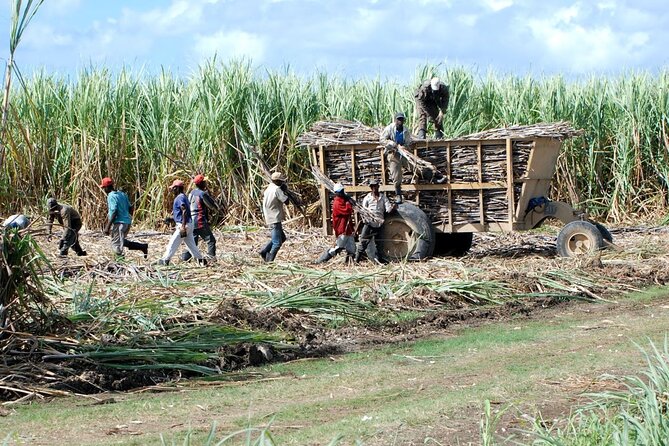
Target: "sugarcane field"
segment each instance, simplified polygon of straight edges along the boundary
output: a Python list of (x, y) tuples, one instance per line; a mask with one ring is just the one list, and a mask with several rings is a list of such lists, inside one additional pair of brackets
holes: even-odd
[[(1, 445), (570, 445), (668, 445), (669, 436), (669, 73), (661, 61), (643, 62), (665, 36), (664, 15), (649, 4), (530, 5), (515, 1), (447, 2), (379, 2), (340, 3), (259, 0), (257, 4), (209, 0), (100, 3), (71, 0), (11, 0), (0, 14), (0, 27), (8, 26), (0, 127), (0, 439)], [(418, 48), (443, 36), (426, 25), (437, 11), (459, 40), (425, 55)], [(575, 24), (585, 16), (604, 19), (599, 28)], [(634, 34), (628, 28), (640, 16), (648, 26)], [(374, 41), (376, 57), (361, 49)], [(389, 26), (408, 28), (399, 37)]]

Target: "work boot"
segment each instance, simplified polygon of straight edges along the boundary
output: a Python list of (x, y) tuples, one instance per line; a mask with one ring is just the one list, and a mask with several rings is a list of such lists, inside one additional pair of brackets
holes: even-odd
[(426, 139), (426, 130), (424, 129), (419, 129), (416, 138), (419, 139)]
[(362, 251), (361, 249), (357, 249), (353, 261), (355, 263), (359, 263), (361, 259), (362, 255)]
[(324, 263), (328, 261), (333, 257), (331, 253), (330, 254), (330, 249), (327, 249), (315, 262), (314, 260), (314, 264), (320, 264)]
[(440, 130), (436, 130), (434, 134), (434, 139), (442, 139), (443, 137), (443, 132)]
[(82, 250), (77, 252), (76, 251), (77, 256), (87, 256), (87, 252)]
[(59, 253), (59, 257), (67, 257), (68, 253), (68, 249), (63, 249), (65, 250), (60, 250)]
[(148, 244), (144, 244), (144, 245), (140, 250), (143, 254), (144, 259), (147, 259), (148, 257)]
[(270, 251), (265, 257), (266, 262), (272, 262), (274, 261), (278, 251)]
[(197, 260), (198, 265), (203, 266), (207, 266), (208, 262), (207, 259), (203, 258)]
[(164, 266), (168, 266), (170, 263), (170, 261), (169, 260), (165, 260), (161, 258), (157, 262), (158, 265)]

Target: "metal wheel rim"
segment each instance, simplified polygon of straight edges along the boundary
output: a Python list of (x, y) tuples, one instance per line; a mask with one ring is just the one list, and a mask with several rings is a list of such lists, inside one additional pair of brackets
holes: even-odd
[(570, 255), (578, 255), (593, 252), (595, 249), (595, 242), (588, 234), (582, 233), (577, 233), (568, 238), (567, 245), (567, 249)]
[(411, 254), (415, 246), (416, 238), (414, 231), (409, 225), (402, 220), (397, 219), (384, 222), (382, 234), (383, 247), (382, 252), (385, 257), (393, 259), (399, 259), (404, 258)]

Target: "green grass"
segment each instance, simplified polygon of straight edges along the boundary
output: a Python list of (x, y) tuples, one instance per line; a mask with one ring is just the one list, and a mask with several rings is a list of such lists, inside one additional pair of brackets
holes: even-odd
[(512, 406), (509, 413), (536, 413), (547, 403), (568, 413), (579, 391), (570, 390), (570, 379), (595, 380), (601, 373), (638, 372), (643, 366), (633, 341), (643, 343), (647, 335), (657, 342), (662, 340), (669, 316), (658, 309), (666, 299), (666, 294), (657, 293), (644, 307), (621, 298), (625, 305), (580, 304), (537, 320), (519, 318), (508, 322), (487, 324), (477, 328), (455, 329), (448, 335), (329, 358), (272, 365), (251, 370), (271, 379), (266, 381), (229, 385), (184, 387), (180, 392), (115, 396), (116, 404), (90, 406), (88, 399), (61, 399), (50, 402), (16, 406), (11, 428), (16, 435), (33, 433), (39, 438), (48, 438), (49, 432), (67, 432), (92, 442), (107, 444), (117, 441), (104, 434), (105, 429), (139, 420), (143, 422), (134, 427), (144, 434), (136, 438), (121, 437), (137, 444), (159, 444), (159, 434), (176, 441), (189, 434), (193, 444), (200, 444), (208, 437), (213, 420), (218, 424), (217, 439), (238, 429), (270, 426), (273, 437), (279, 445), (327, 444), (337, 432), (345, 436), (345, 445), (359, 438), (366, 444), (390, 444), (397, 437), (400, 444), (434, 438), (442, 442), (446, 438), (479, 443), (478, 430), (485, 399)]

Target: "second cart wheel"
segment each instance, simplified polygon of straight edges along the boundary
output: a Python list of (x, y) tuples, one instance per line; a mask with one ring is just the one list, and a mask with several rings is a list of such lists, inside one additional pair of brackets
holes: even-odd
[(598, 228), (592, 223), (585, 221), (573, 221), (564, 226), (558, 235), (557, 240), (557, 251), (560, 256), (565, 257), (573, 257), (592, 254), (602, 249), (604, 245), (602, 234)]
[(403, 203), (397, 206), (397, 211), (387, 216), (383, 225), (379, 239), (380, 253), (382, 257), (390, 261), (405, 260), (420, 260), (429, 257), (433, 254), (435, 243), (435, 233), (430, 221), (426, 214), (416, 206), (410, 203)]

